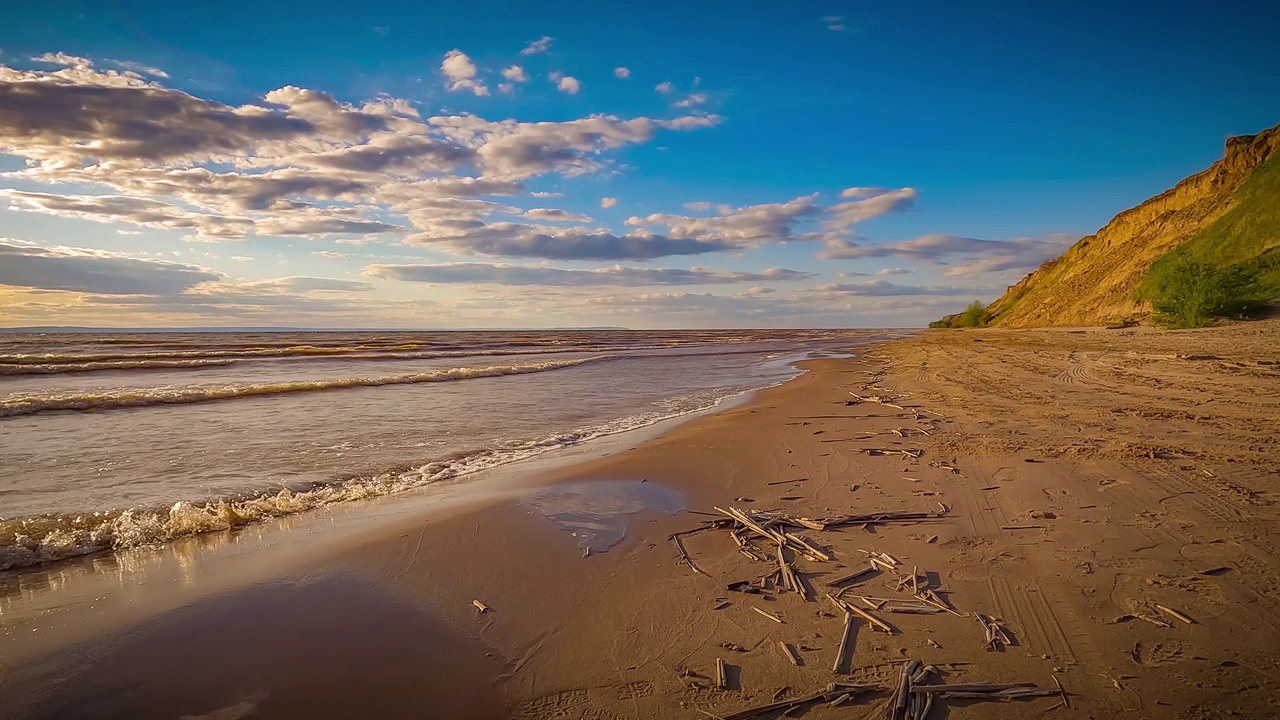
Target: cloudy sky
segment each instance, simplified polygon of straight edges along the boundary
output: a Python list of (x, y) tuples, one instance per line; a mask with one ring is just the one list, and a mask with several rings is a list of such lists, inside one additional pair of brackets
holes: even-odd
[(1280, 75), (1279, 11), (1276, 3), (1085, 2), (1047, 9), (1006, 10), (1007, 3), (918, 2), (904, 5), (839, 2), (614, 3), (396, 3), (231, 3), (215, 10), (188, 3), (7, 3), (0, 10), (0, 326), (548, 327), (916, 326), (1000, 291), (1115, 215), (1217, 159), (1226, 136), (1260, 131), (1280, 121), (1280, 93), (1265, 91)]

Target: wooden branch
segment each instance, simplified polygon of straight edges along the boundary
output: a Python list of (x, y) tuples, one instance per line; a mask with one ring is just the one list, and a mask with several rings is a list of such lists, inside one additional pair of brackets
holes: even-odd
[(844, 625), (842, 638), (839, 646), (837, 655), (832, 669), (833, 673), (840, 673), (848, 655), (852, 652), (852, 647), (854, 635), (853, 622), (853, 615), (846, 609), (844, 613)]

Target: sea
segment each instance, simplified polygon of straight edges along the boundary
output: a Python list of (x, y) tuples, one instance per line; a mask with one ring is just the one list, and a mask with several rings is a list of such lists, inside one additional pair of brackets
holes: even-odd
[(340, 503), (404, 492), (441, 482), (462, 482), (475, 472), (711, 409), (726, 400), (797, 376), (796, 360), (827, 355), (887, 336), (882, 330), (577, 331), (356, 332), (92, 332), (0, 333), (0, 571), (231, 528)]

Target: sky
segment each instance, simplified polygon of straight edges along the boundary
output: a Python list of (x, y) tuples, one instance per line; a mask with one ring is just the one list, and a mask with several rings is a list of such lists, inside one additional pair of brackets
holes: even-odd
[(878, 3), (856, 2), (504, 3), (466, 3), (4, 3), (0, 8), (0, 326), (458, 328), (914, 327), (1000, 292), (1110, 219), (1218, 159), (1228, 136), (1255, 133), (1280, 122), (1279, 3), (1267, 2)]

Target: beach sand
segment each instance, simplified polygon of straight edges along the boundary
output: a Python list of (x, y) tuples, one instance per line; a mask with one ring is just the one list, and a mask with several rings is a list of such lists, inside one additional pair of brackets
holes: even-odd
[[(943, 698), (930, 716), (956, 718), (1271, 718), (1280, 702), (1280, 491), (1280, 323), (1270, 321), (1186, 332), (1139, 330), (933, 332), (877, 346), (857, 358), (807, 361), (805, 375), (722, 412), (695, 419), (627, 451), (540, 475), (523, 492), (445, 513), (397, 519), (289, 567), (288, 573), (186, 602), (182, 608), (94, 634), (36, 664), (0, 663), (0, 699), (16, 717), (243, 718), (702, 718), (813, 692), (835, 680), (894, 685), (904, 659), (937, 665), (947, 682), (1063, 684), (1071, 704), (1055, 696), (1003, 703)], [(776, 566), (742, 556), (726, 530), (714, 529), (681, 538), (698, 572), (680, 561), (671, 534), (699, 527), (713, 507), (782, 511), (808, 518), (893, 511), (943, 512), (940, 519), (801, 532), (835, 557), (829, 563), (797, 558), (796, 570), (815, 594), (731, 592), (728, 584), (767, 576)], [(856, 624), (852, 657), (839, 675), (832, 672), (844, 619), (823, 596), (830, 581), (868, 564), (864, 550), (892, 555), (962, 614), (894, 614), (865, 608), (897, 630), (891, 635)], [(805, 710), (805, 718), (869, 717), (889, 696), (886, 691)], [(843, 596), (907, 597), (887, 571), (861, 580)], [(566, 528), (599, 527), (603, 545), (625, 523), (626, 534), (615, 546), (590, 550)], [(976, 612), (997, 620), (1010, 645), (990, 650)], [(715, 688), (717, 658), (726, 661), (726, 688)], [(782, 653), (780, 641), (796, 649), (798, 667)]]

